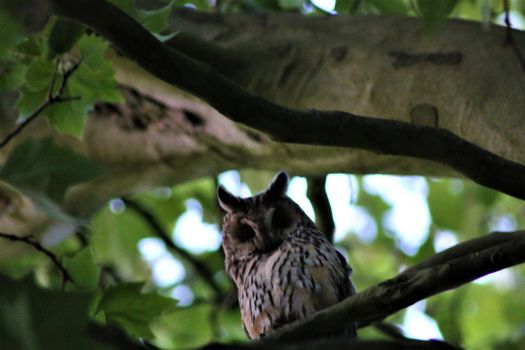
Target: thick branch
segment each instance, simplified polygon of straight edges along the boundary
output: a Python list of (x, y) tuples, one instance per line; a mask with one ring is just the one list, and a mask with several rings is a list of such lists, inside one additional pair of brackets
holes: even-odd
[[(332, 331), (343, 328), (350, 323), (368, 324), (382, 319), (418, 301), (447, 290), (452, 289), (478, 278), (505, 268), (525, 262), (525, 231), (510, 233), (495, 233), (472, 241), (468, 241), (441, 253), (441, 257), (449, 255), (450, 250), (458, 252), (463, 250), (463, 246), (471, 248), (470, 252), (462, 254), (458, 257), (442, 261), (438, 258), (430, 258), (431, 263), (424, 262), (394, 277), (353, 296), (334, 306), (319, 312), (302, 321), (294, 323), (270, 335), (271, 339), (286, 340), (293, 340), (317, 337), (324, 329)], [(496, 237), (502, 242), (494, 242)]]
[(207, 267), (188, 252), (175, 244), (170, 238), (168, 234), (152, 213), (138, 203), (132, 200), (126, 198), (122, 198), (127, 207), (133, 210), (141, 216), (147, 223), (158, 237), (163, 241), (166, 246), (178, 256), (188, 263), (193, 269), (213, 290), (218, 300), (223, 294), (221, 289), (214, 279), (211, 273)]
[(343, 112), (331, 111), (323, 112), (314, 110), (306, 111), (292, 110), (272, 103), (260, 97), (252, 95), (201, 62), (194, 60), (163, 44), (131, 18), (112, 5), (102, 0), (90, 1), (52, 0), (56, 14), (81, 22), (92, 28), (112, 42), (118, 49), (157, 77), (190, 92), (206, 101), (220, 112), (235, 121), (265, 132), (273, 138), (283, 142), (357, 148), (386, 154), (407, 156), (430, 160), (447, 165), (480, 184), (525, 200), (525, 166), (498, 156), (467, 141), (444, 129), (406, 123), (397, 121), (369, 118)]
[(44, 247), (37, 241), (30, 236), (18, 236), (13, 234), (3, 233), (0, 232), (0, 237), (5, 239), (17, 242), (22, 242), (26, 244), (30, 245), (36, 249), (37, 251), (41, 252), (46, 255), (61, 272), (62, 276), (62, 289), (68, 281), (74, 283), (74, 282), (67, 270), (61, 263), (56, 255)]
[(322, 176), (312, 177), (308, 177), (308, 184), (307, 195), (311, 202), (315, 213), (316, 223), (322, 233), (323, 232), (326, 236), (332, 243), (335, 230), (335, 225), (329, 200), (325, 189), (326, 179), (326, 175)]
[(450, 345), (444, 342), (433, 340), (428, 341), (414, 340), (354, 340), (343, 338), (323, 338), (310, 341), (302, 341), (294, 343), (274, 343), (270, 344), (263, 342), (255, 342), (244, 344), (211, 344), (201, 349), (210, 350), (232, 350), (251, 349), (255, 350), (262, 349), (290, 350), (325, 349), (346, 350), (350, 349), (355, 350), (366, 350), (370, 349), (379, 350), (398, 350), (426, 349), (431, 350), (446, 349), (450, 350), (459, 348)]

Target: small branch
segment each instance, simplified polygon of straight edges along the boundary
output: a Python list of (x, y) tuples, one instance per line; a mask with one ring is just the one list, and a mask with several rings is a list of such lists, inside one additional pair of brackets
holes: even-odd
[(55, 254), (45, 248), (37, 241), (30, 236), (19, 236), (12, 234), (4, 233), (0, 232), (0, 238), (2, 238), (13, 241), (20, 242), (30, 245), (38, 251), (41, 252), (47, 256), (61, 272), (62, 276), (62, 289), (64, 289), (65, 285), (68, 281), (74, 283), (66, 268), (64, 267)]
[(505, 15), (504, 20), (506, 27), (506, 44), (510, 45), (520, 64), (525, 71), (525, 58), (516, 44), (513, 37), (512, 32), (512, 25), (510, 19), (510, 0), (503, 0), (503, 3)]
[(218, 301), (221, 298), (223, 294), (221, 289), (214, 279), (211, 273), (205, 265), (194, 257), (188, 252), (175, 244), (153, 214), (137, 202), (127, 198), (121, 198), (127, 207), (133, 210), (144, 219), (155, 233), (165, 244), (169, 249), (187, 262), (194, 270), (211, 288), (214, 292)]
[(326, 175), (324, 176), (308, 177), (307, 195), (311, 202), (315, 213), (316, 221), (320, 231), (324, 233), (330, 242), (333, 242), (333, 238), (335, 231), (335, 225), (329, 200), (325, 189), (326, 179)]
[(288, 341), (309, 339), (322, 335), (324, 330), (335, 331), (344, 328), (349, 324), (358, 322), (362, 327), (381, 320), (394, 313), (430, 296), (455, 288), (485, 275), (525, 262), (525, 230), (511, 233), (495, 233), (463, 243), (439, 254), (422, 263), (411, 268), (393, 278), (380, 283), (344, 300), (340, 303), (316, 313), (305, 319), (291, 324), (269, 335), (268, 338)]
[(206, 64), (180, 53), (161, 42), (134, 20), (116, 7), (103, 0), (50, 0), (55, 14), (77, 21), (91, 28), (110, 41), (117, 49), (153, 75), (202, 99), (231, 120), (268, 134), (272, 139), (280, 142), (355, 148), (391, 155), (406, 156), (429, 160), (448, 166), (479, 184), (525, 200), (525, 165), (503, 158), (459, 137), (446, 129), (432, 127), (393, 120), (366, 117), (339, 111), (307, 111), (290, 109), (273, 103), (259, 96), (253, 95)]
[(81, 98), (79, 96), (69, 97), (64, 97), (63, 94), (69, 78), (80, 65), (80, 61), (78, 62), (65, 72), (60, 86), (58, 90), (54, 95), (53, 91), (56, 82), (58, 66), (58, 60), (57, 62), (57, 66), (54, 72), (50, 85), (48, 93), (48, 97), (46, 101), (35, 110), (30, 116), (25, 119), (0, 142), (0, 149), (6, 145), (28, 125), (33, 121), (47, 108), (55, 104), (66, 102), (79, 99)]

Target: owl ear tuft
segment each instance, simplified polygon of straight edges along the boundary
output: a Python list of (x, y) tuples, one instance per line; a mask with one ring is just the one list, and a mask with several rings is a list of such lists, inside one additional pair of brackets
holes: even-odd
[(275, 198), (281, 198), (285, 197), (288, 188), (289, 178), (288, 174), (284, 171), (280, 171), (274, 178), (270, 184), (266, 192), (270, 197)]
[(239, 208), (241, 205), (240, 199), (225, 189), (223, 185), (219, 185), (217, 192), (217, 196), (220, 207), (227, 212), (231, 212)]

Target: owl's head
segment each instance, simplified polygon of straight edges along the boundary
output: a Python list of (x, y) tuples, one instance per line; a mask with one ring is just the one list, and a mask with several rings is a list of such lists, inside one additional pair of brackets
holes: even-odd
[(232, 255), (238, 259), (252, 255), (269, 253), (276, 249), (288, 236), (294, 232), (298, 223), (306, 217), (302, 211), (286, 194), (289, 178), (285, 172), (280, 172), (274, 178), (266, 190), (252, 197), (246, 198), (237, 197), (226, 190), (223, 186), (219, 186), (217, 196), (220, 205), (225, 212), (223, 228), (224, 232), (223, 245), (226, 255)]

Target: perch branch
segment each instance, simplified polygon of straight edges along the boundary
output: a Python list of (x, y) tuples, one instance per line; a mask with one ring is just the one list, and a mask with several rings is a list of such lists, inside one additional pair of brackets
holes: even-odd
[(53, 105), (64, 102), (75, 100), (80, 98), (79, 96), (69, 97), (63, 96), (64, 91), (67, 84), (68, 80), (74, 72), (80, 65), (80, 61), (79, 61), (64, 73), (62, 81), (56, 93), (53, 93), (54, 87), (56, 82), (57, 72), (58, 67), (56, 68), (54, 73), (49, 87), (48, 96), (45, 102), (44, 102), (29, 116), (25, 119), (0, 142), (0, 149), (6, 145), (28, 125), (38, 117), (44, 110)]
[(5, 239), (17, 242), (22, 242), (26, 244), (30, 245), (38, 251), (41, 252), (47, 256), (61, 272), (62, 276), (62, 289), (64, 289), (65, 285), (68, 281), (74, 284), (74, 282), (67, 270), (61, 263), (56, 255), (44, 247), (37, 241), (30, 236), (17, 236), (17, 235), (0, 232), (0, 237)]
[(171, 48), (158, 40), (138, 23), (116, 7), (103, 0), (51, 0), (55, 13), (79, 22), (91, 28), (109, 40), (120, 51), (155, 76), (201, 98), (230, 119), (266, 133), (275, 140), (282, 142), (355, 148), (392, 155), (416, 157), (447, 165), (479, 184), (525, 200), (525, 166), (503, 158), (461, 138), (445, 129), (396, 121), (365, 117), (339, 111), (293, 110), (275, 104), (263, 98), (251, 94), (204, 63), (193, 59)]
[(211, 288), (214, 292), (218, 301), (221, 298), (223, 294), (221, 289), (214, 279), (208, 268), (201, 262), (194, 257), (187, 251), (178, 246), (171, 240), (169, 235), (162, 226), (157, 219), (151, 212), (135, 201), (127, 198), (122, 198), (127, 207), (133, 210), (143, 218), (155, 233), (171, 251), (186, 261), (193, 269)]
[(258, 350), (263, 349), (270, 350), (310, 350), (321, 349), (346, 350), (350, 349), (355, 350), (367, 349), (382, 350), (416, 350), (420, 349), (433, 350), (457, 350), (458, 348), (444, 342), (435, 340), (424, 341), (422, 340), (412, 340), (408, 339), (404, 340), (354, 340), (343, 338), (322, 338), (309, 341), (300, 341), (296, 343), (274, 343), (270, 344), (263, 342), (256, 342), (241, 344), (220, 344), (216, 343), (210, 344), (202, 348), (204, 350), (251, 350)]
[(326, 175), (324, 176), (308, 177), (307, 195), (311, 202), (313, 207), (316, 219), (316, 223), (321, 231), (325, 234), (329, 241), (332, 242), (335, 231), (335, 225), (329, 200), (325, 189), (326, 179)]
[(495, 233), (460, 244), (435, 256), (424, 262), (409, 269), (393, 278), (380, 283), (365, 290), (329, 308), (316, 313), (304, 320), (293, 323), (271, 334), (268, 338), (276, 340), (292, 340), (313, 338), (320, 335), (325, 329), (332, 331), (344, 328), (346, 325), (357, 322), (362, 326), (379, 321), (396, 312), (413, 304), (418, 301), (447, 290), (453, 289), (478, 278), (505, 268), (525, 262), (525, 230), (511, 233)]

